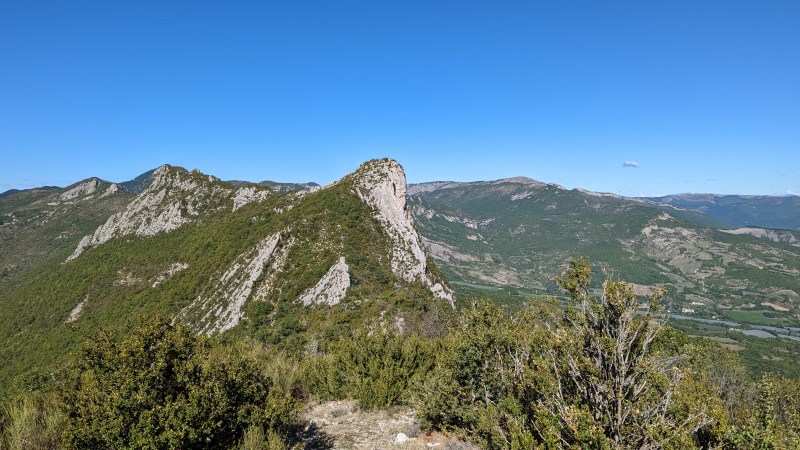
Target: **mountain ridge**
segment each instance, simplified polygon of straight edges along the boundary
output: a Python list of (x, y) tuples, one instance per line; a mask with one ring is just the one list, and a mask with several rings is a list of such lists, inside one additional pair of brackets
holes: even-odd
[[(574, 189), (589, 195), (624, 198), (633, 201), (641, 201), (656, 204), (696, 224), (706, 225), (721, 229), (732, 229), (753, 227), (777, 230), (800, 231), (800, 196), (792, 194), (781, 195), (697, 193), (680, 193), (661, 196), (642, 197), (626, 196), (609, 192), (595, 191), (578, 187)], [(464, 181), (430, 181), (408, 184), (409, 195), (459, 185), (479, 185), (483, 183), (504, 184), (508, 183), (527, 184), (532, 186), (547, 185), (567, 189), (556, 183), (548, 183), (524, 176), (516, 176), (494, 180)], [(253, 185), (266, 186), (279, 193), (318, 189), (320, 185), (314, 182), (278, 182), (267, 180), (258, 182), (238, 180), (226, 180), (237, 188)], [(134, 194), (140, 194), (152, 181), (157, 168), (145, 172), (131, 180), (114, 183)], [(789, 207), (775, 210), (774, 203), (793, 203)], [(0, 197), (27, 190), (11, 189), (0, 194)], [(55, 186), (43, 186), (30, 189), (61, 189)], [(777, 214), (785, 217), (779, 220), (769, 218)], [(754, 212), (742, 212), (741, 208), (757, 210)], [(745, 203), (745, 205), (730, 205), (737, 201)], [(90, 177), (80, 183), (97, 177)], [(720, 206), (720, 202), (728, 204)]]
[[(152, 183), (136, 197), (123, 189), (101, 199), (101, 189), (89, 194), (90, 185), (77, 190), (88, 200), (106, 202), (116, 199), (115, 208), (106, 211), (46, 257), (32, 260), (29, 267), (9, 276), (16, 282), (0, 282), (0, 387), (7, 389), (12, 378), (33, 368), (46, 367), (76, 347), (84, 331), (109, 326), (126, 328), (139, 315), (165, 314), (201, 333), (246, 336), (296, 353), (320, 340), (327, 341), (360, 326), (435, 329), (436, 309), (452, 310), (455, 301), (452, 290), (426, 253), (408, 212), (405, 195), (405, 172), (396, 161), (385, 159), (363, 163), (356, 171), (321, 189), (278, 194), (266, 186), (235, 186), (208, 175), (167, 165), (155, 170)], [(90, 205), (78, 197), (62, 209)], [(45, 194), (27, 192), (10, 198), (33, 196), (40, 202)], [(7, 197), (0, 205), (17, 214)], [(54, 198), (68, 191), (60, 190), (47, 194)], [(64, 228), (67, 223), (52, 222)]]
[[(428, 184), (423, 190), (411, 187), (410, 203), (422, 236), (434, 258), (461, 295), (480, 295), (500, 288), (514, 290), (522, 289), (530, 293), (558, 295), (560, 291), (554, 279), (570, 259), (579, 255), (587, 256), (599, 266), (635, 284), (634, 289), (643, 295), (661, 285), (670, 286), (670, 309), (712, 319), (722, 317), (748, 317), (766, 323), (796, 325), (800, 319), (800, 285), (796, 282), (800, 263), (800, 250), (794, 233), (749, 228), (736, 231), (697, 224), (675, 213), (676, 208), (615, 195), (604, 195), (580, 189), (568, 190), (553, 184), (528, 185), (499, 180), (488, 182)], [(765, 312), (769, 318), (745, 310), (753, 310)]]
[(701, 212), (709, 216), (729, 224), (729, 228), (738, 228), (752, 226), (764, 228), (800, 231), (800, 196), (789, 195), (785, 196), (750, 195), (692, 194), (677, 194), (659, 197), (648, 197), (644, 199), (657, 203)]

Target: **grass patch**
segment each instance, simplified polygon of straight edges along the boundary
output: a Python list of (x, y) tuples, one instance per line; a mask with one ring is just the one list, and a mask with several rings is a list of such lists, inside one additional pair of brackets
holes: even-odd
[(732, 320), (743, 323), (758, 325), (779, 325), (782, 321), (780, 317), (775, 317), (779, 314), (773, 311), (763, 310), (755, 310), (751, 311), (729, 311), (725, 312), (725, 315)]
[[(718, 337), (712, 336), (706, 338), (715, 342), (729, 344), (738, 344), (738, 341), (735, 340), (730, 338), (723, 337)], [(694, 337), (699, 337), (697, 336), (691, 336)]]

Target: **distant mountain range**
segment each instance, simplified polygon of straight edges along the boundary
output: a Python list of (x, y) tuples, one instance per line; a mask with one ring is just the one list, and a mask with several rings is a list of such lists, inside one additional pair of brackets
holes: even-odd
[[(759, 195), (733, 195), (702, 193), (685, 193), (654, 197), (625, 197), (614, 194), (594, 192), (582, 189), (576, 190), (588, 194), (647, 201), (663, 206), (664, 210), (676, 216), (697, 224), (726, 229), (747, 228), (763, 228), (778, 230), (800, 231), (800, 196), (794, 195), (779, 196)], [(256, 182), (237, 180), (226, 181), (237, 187), (241, 187), (252, 184), (266, 186), (279, 193), (317, 189), (320, 185), (314, 182), (299, 183), (295, 182), (277, 182), (268, 180)], [(152, 181), (155, 168), (142, 174), (132, 180), (116, 183), (130, 193), (138, 194), (145, 190)], [(472, 183), (440, 182), (426, 182), (415, 186), (433, 186)], [(33, 189), (37, 191), (62, 189), (56, 186), (44, 186)], [(0, 198), (22, 191), (15, 189), (0, 193)], [(525, 177), (516, 177), (505, 180), (526, 180), (541, 183)]]
[[(698, 211), (720, 222), (717, 224), (728, 228), (751, 227), (756, 227), (800, 231), (800, 196), (759, 196), (737, 195), (697, 194), (679, 194), (660, 197), (648, 197), (644, 199), (660, 204), (672, 206), (680, 210)], [(680, 211), (675, 214), (681, 215)]]
[[(440, 182), (416, 184), (409, 187), (409, 201), (420, 232), (432, 256), (459, 293), (473, 295), (500, 289), (530, 293), (561, 295), (555, 279), (572, 257), (587, 256), (610, 275), (635, 283), (637, 293), (645, 295), (661, 284), (669, 288), (668, 306), (674, 312), (709, 318), (722, 318), (753, 323), (795, 326), (800, 322), (800, 232), (757, 228), (719, 229), (705, 224), (716, 221), (698, 209), (681, 208), (647, 199), (634, 199), (576, 189), (571, 190), (525, 178), (470, 183)], [(793, 215), (792, 204), (785, 200), (783, 218)]]

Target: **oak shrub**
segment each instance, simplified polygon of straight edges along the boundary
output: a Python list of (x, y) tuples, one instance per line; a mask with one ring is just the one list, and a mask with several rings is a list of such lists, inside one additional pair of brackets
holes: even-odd
[(290, 395), (275, 387), (269, 378), (261, 375), (257, 361), (250, 359), (237, 347), (213, 345), (212, 340), (164, 319), (158, 319), (134, 330), (128, 338), (121, 339), (111, 333), (103, 333), (85, 344), (72, 366), (66, 370), (59, 382), (61, 405), (67, 417), (63, 438), (63, 445), (70, 448), (228, 448), (243, 437), (247, 429), (256, 428), (267, 434), (287, 437), (297, 415), (298, 405)]

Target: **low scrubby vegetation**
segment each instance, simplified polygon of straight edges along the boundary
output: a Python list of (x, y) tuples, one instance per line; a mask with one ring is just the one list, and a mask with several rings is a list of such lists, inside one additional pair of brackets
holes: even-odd
[(665, 326), (656, 295), (649, 304), (639, 304), (629, 284), (611, 280), (592, 286), (589, 262), (579, 258), (559, 279), (559, 284), (573, 298), (566, 310), (556, 301), (536, 298), (512, 313), (488, 301), (477, 302), (447, 318), (438, 318), (437, 327), (383, 322), (362, 327), (343, 337), (306, 343), (302, 351), (289, 352), (238, 336), (236, 343), (198, 335), (165, 319), (150, 320), (129, 333), (102, 332), (92, 337), (67, 363), (51, 373), (31, 375), (18, 391), (23, 393), (5, 403), (0, 416), (3, 449), (83, 448), (286, 448), (301, 444), (299, 410), (305, 401), (353, 398), (365, 409), (402, 405), (413, 406), (425, 427), (465, 438), (485, 448), (598, 448), (732, 448), (782, 449), (800, 447), (800, 381), (771, 374), (753, 378), (736, 353)]
[(39, 382), (36, 390), (9, 404), (4, 411), (3, 445), (10, 449), (42, 449), (59, 447), (85, 449), (198, 448), (223, 449), (241, 441), (251, 447), (260, 439), (265, 448), (284, 448), (288, 446), (299, 411), (299, 401), (270, 376), (269, 360), (256, 350), (243, 345), (229, 346), (201, 336), (184, 327), (171, 324), (168, 320), (158, 318), (132, 331), (129, 336), (122, 338), (111, 332), (102, 332), (88, 341), (69, 364)]

